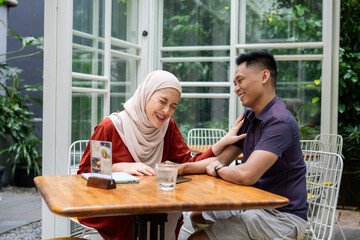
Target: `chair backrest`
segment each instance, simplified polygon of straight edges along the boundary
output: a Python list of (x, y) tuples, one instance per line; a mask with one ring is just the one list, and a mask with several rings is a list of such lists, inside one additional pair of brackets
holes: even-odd
[(303, 153), (307, 168), (306, 181), (308, 196), (307, 200), (309, 205), (307, 228), (304, 239), (331, 239), (336, 215), (336, 211), (343, 167), (343, 160), (339, 154), (317, 151), (310, 151), (304, 150)]
[(323, 145), (321, 141), (317, 140), (300, 140), (300, 145), (302, 150), (320, 151), (323, 151)]
[(315, 137), (315, 140), (321, 141), (323, 145), (323, 151), (327, 152), (336, 153), (340, 155), (342, 155), (343, 139), (341, 135), (335, 134), (320, 134)]
[(190, 145), (212, 145), (219, 141), (222, 137), (226, 135), (226, 131), (222, 129), (218, 129), (200, 128), (193, 128), (195, 129), (191, 129), (188, 133), (188, 137), (187, 144)]
[(72, 143), (69, 148), (68, 167), (68, 174), (70, 175), (77, 174), (77, 170), (78, 170), (81, 159), (84, 152), (89, 141), (90, 140), (79, 140)]

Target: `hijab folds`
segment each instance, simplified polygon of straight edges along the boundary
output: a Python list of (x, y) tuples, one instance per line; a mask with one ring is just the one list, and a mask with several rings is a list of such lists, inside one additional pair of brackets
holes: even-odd
[(171, 73), (163, 70), (159, 70), (149, 73), (136, 90), (133, 96), (124, 103), (124, 110), (119, 113), (112, 113), (109, 117), (112, 121), (118, 133), (127, 147), (133, 158), (136, 162), (140, 162), (154, 168), (156, 163), (161, 162), (163, 151), (164, 141), (164, 137), (167, 131), (170, 119), (166, 120), (160, 128), (156, 128), (152, 125), (147, 116), (145, 111), (147, 103), (155, 91), (166, 88), (173, 88), (179, 91), (180, 95), (182, 91), (179, 80)]

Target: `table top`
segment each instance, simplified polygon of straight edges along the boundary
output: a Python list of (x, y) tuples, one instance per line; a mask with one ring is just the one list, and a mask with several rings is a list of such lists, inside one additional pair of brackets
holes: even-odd
[(277, 195), (248, 186), (243, 186), (227, 182), (221, 179), (204, 174), (199, 175), (189, 175), (185, 177), (192, 177), (192, 181), (177, 184), (175, 190), (165, 192), (157, 189), (156, 176), (140, 176), (140, 182), (132, 184), (117, 184), (116, 189), (107, 190), (89, 187), (87, 186), (87, 182), (79, 175), (67, 175), (39, 176), (34, 179), (36, 185), (50, 210), (56, 214), (69, 217), (100, 216), (123, 215), (130, 215), (152, 213), (158, 213), (176, 211), (195, 211), (218, 210), (266, 208), (277, 208), (288, 204), (288, 199), (284, 197)]

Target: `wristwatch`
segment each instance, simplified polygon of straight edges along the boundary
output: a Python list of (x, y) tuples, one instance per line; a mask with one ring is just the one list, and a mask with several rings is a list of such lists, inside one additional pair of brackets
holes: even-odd
[(218, 171), (222, 168), (228, 166), (225, 164), (219, 164), (215, 166), (214, 169), (216, 176), (216, 177), (221, 178), (219, 174), (218, 175)]

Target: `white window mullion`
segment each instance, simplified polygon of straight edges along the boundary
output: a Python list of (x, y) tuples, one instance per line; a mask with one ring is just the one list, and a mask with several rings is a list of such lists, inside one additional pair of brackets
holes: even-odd
[[(295, 42), (293, 43), (262, 43), (248, 44), (242, 43), (244, 44), (238, 44), (237, 43), (236, 48), (250, 49), (288, 49), (307, 48), (323, 48), (324, 44), (323, 42)], [(245, 37), (245, 32), (244, 34), (243, 32), (244, 36), (240, 36), (243, 38)]]
[[(99, 0), (93, 0), (92, 4), (93, 4), (92, 28), (92, 32), (94, 36), (94, 38), (92, 38), (92, 49), (95, 49), (91, 52), (92, 54), (92, 70), (91, 74), (96, 76), (97, 74), (98, 76), (99, 60), (98, 62), (99, 54), (99, 22)], [(91, 129), (94, 129), (98, 122), (97, 113), (98, 113), (97, 108), (98, 110), (98, 95), (96, 94), (91, 94)], [(98, 83), (99, 82), (93, 81), (92, 83), (92, 87), (93, 89), (97, 89)]]
[(331, 92), (332, 94), (330, 106), (331, 106), (331, 114), (330, 133), (334, 134), (338, 134), (338, 109), (339, 87), (339, 57), (340, 33), (340, 0), (332, 0), (333, 11), (333, 15), (331, 16), (332, 22), (332, 42), (331, 46), (332, 58), (332, 63), (331, 67), (332, 77), (331, 85), (332, 87)]
[[(73, 0), (46, 0), (44, 4), (44, 77), (43, 96), (44, 100), (43, 111), (43, 138), (42, 175), (61, 175), (67, 173), (67, 152), (70, 145), (71, 125), (71, 88), (72, 46), (72, 12)], [(48, 208), (44, 201), (42, 201), (42, 239), (45, 239), (69, 235), (68, 223), (68, 219), (64, 217), (54, 215)]]
[(331, 108), (330, 104), (332, 96), (331, 95), (331, 64), (332, 62), (331, 57), (332, 35), (332, 1), (323, 1), (323, 20), (322, 39), (324, 46), (323, 51), (322, 72), (321, 97), (321, 133), (323, 134), (331, 132), (330, 126), (331, 118)]
[[(155, 22), (154, 10), (155, 12), (156, 0), (139, 0), (139, 4), (138, 15), (139, 22), (138, 33), (138, 42), (141, 47), (140, 55), (141, 59), (139, 62), (138, 71), (137, 82), (140, 83), (150, 71), (154, 70), (154, 65), (155, 58), (154, 60), (155, 53), (157, 49), (155, 51), (156, 46), (157, 32), (155, 32), (156, 27), (154, 26), (156, 21)], [(142, 36), (144, 31), (148, 33), (146, 36)]]
[(107, 80), (107, 82), (105, 82), (105, 88), (106, 92), (104, 96), (103, 117), (108, 116), (110, 113), (110, 86), (111, 64), (111, 29), (112, 7), (112, 1), (110, 0), (106, 0), (105, 3), (105, 11), (104, 15), (105, 19), (105, 27), (104, 40), (105, 38), (104, 47), (105, 52), (104, 57), (104, 76)]
[(160, 58), (160, 62), (162, 63), (163, 62), (222, 62), (231, 60), (228, 58), (230, 57), (171, 57), (169, 58)]
[[(236, 66), (235, 60), (237, 53), (236, 45), (238, 41), (239, 33), (242, 37), (243, 28), (241, 27), (246, 27), (244, 23), (243, 26), (239, 26), (239, 5), (238, 0), (231, 0), (231, 13), (230, 36), (230, 67), (229, 80), (230, 88), (229, 111), (229, 130), (234, 123), (237, 117), (243, 112), (243, 108), (240, 105), (236, 95), (233, 94), (234, 90), (234, 86), (233, 82)], [(239, 3), (242, 4), (243, 0)], [(240, 16), (242, 13), (240, 11)]]
[(194, 93), (182, 93), (182, 98), (193, 98), (198, 99), (202, 98), (213, 99), (228, 99), (230, 98), (232, 94), (228, 93)]
[(157, 57), (156, 61), (157, 65), (156, 66), (160, 69), (164, 68), (163, 67), (162, 62), (160, 59), (162, 58), (162, 53), (161, 49), (166, 49), (166, 47), (163, 47), (163, 16), (164, 2), (163, 0), (159, 0), (158, 5), (158, 20), (157, 24), (158, 28), (158, 35), (157, 33), (158, 38), (156, 42), (157, 42), (157, 46), (159, 50), (157, 52)]
[(175, 47), (160, 47), (160, 51), (162, 52), (177, 51), (206, 51), (223, 50), (230, 50), (230, 46), (177, 46)]
[(72, 73), (72, 78), (79, 79), (87, 80), (98, 81), (106, 82), (107, 80), (104, 76), (100, 76), (88, 74), (73, 72)]

